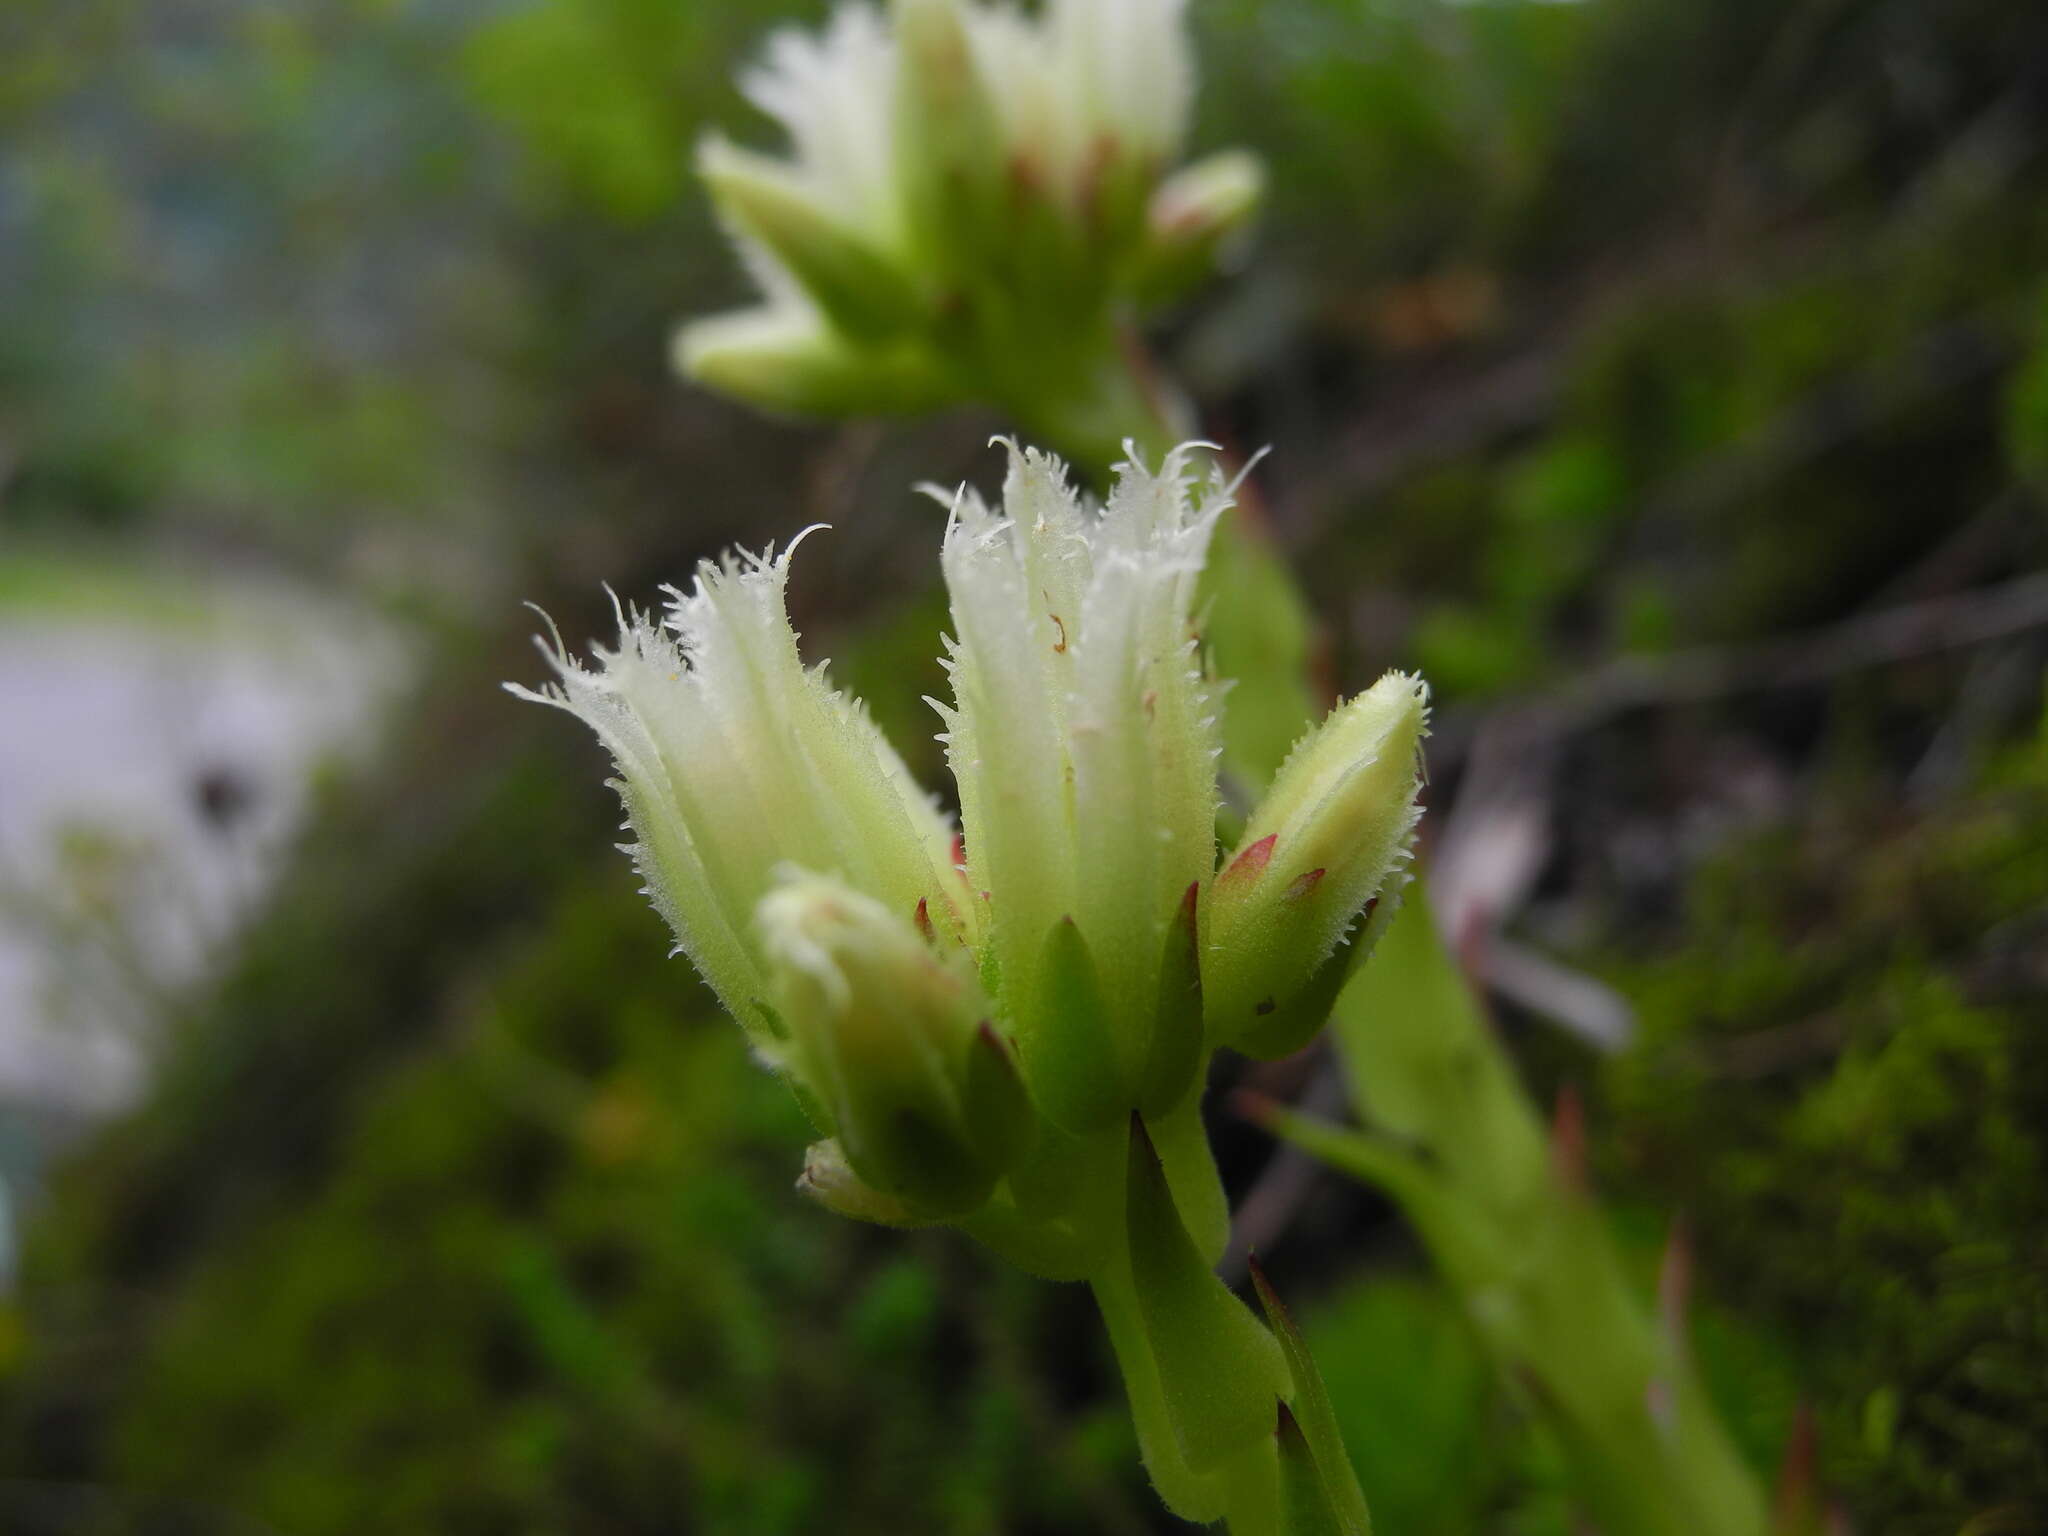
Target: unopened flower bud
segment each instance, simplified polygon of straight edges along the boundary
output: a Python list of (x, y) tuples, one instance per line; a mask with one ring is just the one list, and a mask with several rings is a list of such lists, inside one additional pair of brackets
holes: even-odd
[(832, 1117), (847, 1163), (867, 1186), (926, 1219), (958, 1217), (978, 1208), (1032, 1138), (1033, 1112), (1006, 1044), (989, 1023), (991, 1012), (962, 949), (943, 952), (927, 942), (909, 918), (832, 879), (795, 873), (761, 901), (758, 921), (773, 977), (775, 1002), (795, 1042), (794, 1068)]
[(868, 1186), (850, 1166), (838, 1141), (828, 1139), (811, 1144), (806, 1153), (804, 1168), (797, 1182), (797, 1189), (836, 1214), (884, 1226), (913, 1227), (928, 1224), (900, 1200)]
[(1205, 1006), (1214, 1041), (1241, 1045), (1255, 1039), (1262, 1021), (1297, 1001), (1336, 953), (1370, 900), (1395, 895), (1389, 884), (1406, 858), (1417, 815), (1417, 759), (1427, 720), (1427, 687), (1411, 674), (1393, 673), (1337, 709), (1296, 747), (1207, 893), (1204, 963)]
[(1215, 154), (1170, 176), (1153, 194), (1148, 208), (1146, 241), (1139, 265), (1141, 303), (1167, 303), (1180, 296), (1214, 270), (1221, 256), (1250, 225), (1262, 201), (1265, 182), (1263, 164), (1244, 150)]

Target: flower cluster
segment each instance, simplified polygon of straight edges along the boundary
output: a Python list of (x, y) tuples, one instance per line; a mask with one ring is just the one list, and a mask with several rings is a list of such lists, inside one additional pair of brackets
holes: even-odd
[(1049, 1150), (1143, 1118), (1163, 1124), (1189, 1103), (1216, 1046), (1271, 1056), (1298, 1048), (1319, 1025), (1343, 970), (1385, 923), (1412, 829), (1426, 691), (1415, 678), (1391, 673), (1304, 737), (1234, 848), (1218, 859), (1216, 737), (1221, 688), (1204, 670), (1191, 612), (1208, 539), (1231, 494), (1219, 471), (1197, 484), (1191, 448), (1175, 451), (1156, 472), (1126, 463), (1104, 508), (1083, 504), (1057, 460), (1012, 446), (1000, 509), (965, 489), (954, 498), (941, 552), (955, 629), (946, 649), (953, 699), (938, 704), (962, 812), (959, 838), (861, 708), (801, 660), (783, 600), (792, 549), (703, 564), (689, 590), (671, 589), (665, 617), (622, 611), (620, 640), (587, 669), (554, 642), (555, 683), (532, 697), (570, 709), (595, 730), (616, 760), (640, 874), (686, 952), (833, 1145), (814, 1155), (812, 1186), (850, 1209), (908, 1220), (959, 1220), (994, 1204), (1046, 1212), (1037, 1188)]
[(1169, 300), (1201, 278), (1257, 206), (1263, 178), (1256, 159), (1225, 152), (1169, 175), (1185, 138), (1194, 82), (1179, 0), (1050, 0), (1039, 17), (975, 0), (892, 0), (886, 17), (866, 4), (843, 3), (821, 36), (784, 29), (741, 84), (748, 98), (787, 130), (788, 159), (745, 150), (714, 134), (699, 147), (699, 168), (765, 299), (761, 306), (687, 325), (678, 341), (684, 370), (713, 387), (772, 409), (828, 414), (916, 411), (974, 396), (1012, 404), (1073, 395), (1077, 367), (1102, 350), (1116, 314)]
[(1379, 935), (1398, 895), (1413, 827), (1427, 691), (1415, 677), (1390, 673), (1303, 737), (1232, 849), (1218, 853), (1217, 719), (1222, 688), (1208, 672), (1194, 625), (1197, 577), (1233, 487), (1178, 448), (1155, 471), (1126, 462), (1105, 507), (1083, 504), (1057, 460), (1012, 445), (1000, 507), (965, 489), (952, 498), (941, 558), (953, 608), (944, 737), (961, 803), (958, 836), (863, 711), (802, 660), (783, 603), (791, 551), (707, 562), (660, 616), (621, 610), (621, 638), (587, 669), (553, 640), (554, 683), (520, 695), (571, 710), (612, 752), (645, 887), (689, 955), (818, 1128), (800, 1186), (839, 1213), (886, 1224), (955, 1223), (1032, 1272), (1091, 1283), (1118, 1351), (1147, 1465), (1168, 1505), (1195, 1521), (1266, 1507), (1296, 1483), (1319, 1509), (1358, 1495), (1326, 1415), (1312, 1414), (1290, 1439), (1287, 1403), (1311, 1409), (1321, 1389), (1282, 1321), (1268, 1334), (1213, 1275), (1229, 1218), (1199, 1113), (1206, 1062), (1220, 1045), (1264, 1056), (1295, 1050), (1320, 1026), (1350, 965)]

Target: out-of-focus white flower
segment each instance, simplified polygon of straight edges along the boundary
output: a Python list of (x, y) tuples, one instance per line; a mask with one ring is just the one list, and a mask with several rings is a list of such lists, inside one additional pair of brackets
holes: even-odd
[[(893, 0), (887, 18), (867, 4), (843, 3), (822, 33), (776, 32), (761, 63), (741, 77), (745, 94), (786, 129), (787, 159), (742, 150), (714, 135), (699, 148), (699, 168), (766, 301), (758, 309), (685, 327), (677, 347), (682, 367), (707, 384), (771, 408), (829, 412), (921, 409), (940, 400), (975, 397), (1028, 407), (1062, 369), (1071, 387), (1121, 311), (1168, 300), (1200, 279), (1226, 237), (1253, 216), (1261, 183), (1256, 160), (1238, 153), (1204, 164), (1195, 180), (1165, 180), (1186, 139), (1195, 75), (1180, 0), (1053, 0), (1040, 15), (977, 0)], [(864, 397), (840, 387), (835, 348), (877, 365), (890, 384)]]
[(740, 88), (749, 101), (780, 123), (790, 138), (792, 175), (817, 202), (849, 226), (885, 247), (901, 237), (902, 213), (894, 176), (892, 118), (898, 51), (881, 16), (868, 4), (841, 4), (823, 34), (815, 37), (796, 27), (779, 28), (769, 39), (764, 61), (740, 75)]

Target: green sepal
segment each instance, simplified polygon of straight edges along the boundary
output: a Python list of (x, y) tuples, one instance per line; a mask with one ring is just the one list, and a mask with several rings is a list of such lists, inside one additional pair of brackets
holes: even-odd
[(1382, 902), (1377, 898), (1354, 920), (1342, 943), (1313, 971), (1305, 985), (1292, 996), (1274, 1005), (1266, 1014), (1256, 1015), (1250, 1026), (1229, 1041), (1232, 1047), (1245, 1055), (1262, 1060), (1279, 1059), (1304, 1048), (1327, 1023), (1343, 989), (1371, 949), (1371, 942), (1385, 925), (1378, 917)]
[(937, 1224), (932, 1219), (918, 1214), (896, 1197), (870, 1187), (851, 1169), (837, 1140), (828, 1139), (810, 1144), (796, 1187), (800, 1192), (839, 1215), (884, 1226), (906, 1229)]
[(1043, 1113), (1056, 1125), (1079, 1136), (1107, 1128), (1129, 1112), (1132, 1106), (1115, 1048), (1112, 1025), (1088, 943), (1070, 916), (1053, 923), (1042, 950), (1039, 969), (1040, 995), (1025, 1049), (1032, 1086)]
[(908, 1205), (924, 1217), (951, 1221), (985, 1204), (1001, 1170), (985, 1158), (957, 1127), (943, 1123), (920, 1106), (887, 1103), (881, 1095), (867, 1094), (868, 1103), (858, 1120), (867, 1132), (859, 1161), (872, 1170), (886, 1171), (887, 1181)]
[(1367, 1502), (1344, 1446), (1331, 1400), (1296, 1322), (1277, 1294), (1254, 1256), (1248, 1260), (1249, 1273), (1269, 1325), (1281, 1345), (1293, 1383), (1292, 1414), (1283, 1407), (1279, 1436), (1284, 1485), (1289, 1475), (1289, 1427), (1304, 1440), (1322, 1487), (1322, 1496), (1336, 1522), (1326, 1528), (1343, 1536), (1370, 1536), (1372, 1524)]
[(1197, 905), (1201, 886), (1199, 881), (1191, 883), (1168, 928), (1159, 974), (1158, 997), (1151, 1040), (1139, 1085), (1139, 1109), (1149, 1117), (1163, 1115), (1180, 1104), (1196, 1081), (1203, 1057), (1204, 1029)]
[(837, 1135), (838, 1129), (829, 1105), (806, 1082), (801, 1072), (787, 1064), (777, 1073), (781, 1081), (788, 1087), (805, 1118), (821, 1137), (830, 1138)]
[(856, 346), (806, 305), (775, 303), (713, 316), (683, 326), (674, 340), (674, 361), (681, 372), (695, 382), (773, 413), (821, 416), (918, 414), (938, 407), (953, 398), (954, 384), (947, 371), (924, 348), (914, 345)]
[(924, 318), (918, 289), (891, 258), (820, 205), (813, 193), (782, 162), (741, 149), (715, 136), (705, 140), (698, 151), (698, 169), (716, 204), (741, 234), (756, 240), (787, 268), (813, 302), (844, 334), (858, 342), (885, 340), (919, 328)]
[(1133, 1115), (1128, 1161), (1127, 1216), (1132, 1279), (1168, 1415), (1185, 1464), (1196, 1474), (1210, 1472), (1271, 1430), (1273, 1401), (1287, 1388), (1286, 1365), (1278, 1345), (1206, 1264), (1182, 1223), (1164, 1169), (1141, 1120)]
[(1029, 1096), (1007, 1042), (987, 1020), (981, 1022), (969, 1047), (962, 1106), (966, 1132), (975, 1140), (978, 1156), (997, 1169), (1012, 1168), (1027, 1152), (1035, 1138), (1036, 1122)]

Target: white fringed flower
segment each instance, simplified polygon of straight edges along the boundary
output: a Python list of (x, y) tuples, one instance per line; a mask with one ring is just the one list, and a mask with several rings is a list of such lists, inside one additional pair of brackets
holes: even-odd
[(908, 918), (914, 913), (964, 942), (973, 940), (977, 913), (953, 860), (951, 827), (859, 705), (829, 686), (823, 667), (804, 667), (783, 604), (789, 561), (799, 539), (779, 556), (739, 554), (701, 565), (689, 591), (672, 588), (665, 622), (635, 610), (620, 611), (618, 645), (594, 648), (596, 671), (570, 657), (557, 636), (544, 648), (557, 680), (537, 692), (508, 684), (519, 696), (564, 708), (589, 724), (613, 755), (634, 844), (627, 848), (678, 942), (768, 1062), (781, 1067), (788, 1057), (786, 1031), (775, 1013), (754, 926), (755, 910), (782, 865), (793, 862), (834, 873)]
[(1156, 473), (1127, 462), (1104, 510), (1084, 508), (1057, 460), (1012, 446), (1001, 514), (965, 490), (955, 501), (942, 555), (956, 633), (948, 656), (955, 702), (939, 706), (961, 802), (971, 881), (992, 894), (991, 943), (1014, 1002), (1027, 1067), (1068, 1049), (1078, 1024), (1048, 969), (1048, 937), (1071, 918), (1098, 995), (1105, 1039), (1093, 1065), (1117, 1074), (1098, 1111), (1093, 1091), (1071, 1109), (1056, 1101), (1048, 1111), (1080, 1122), (1127, 1110), (1150, 1049), (1162, 960), (1175, 913), (1214, 866), (1216, 699), (1198, 664), (1190, 611), (1208, 540), (1231, 495), (1218, 474), (1194, 495), (1188, 448), (1175, 450)]

